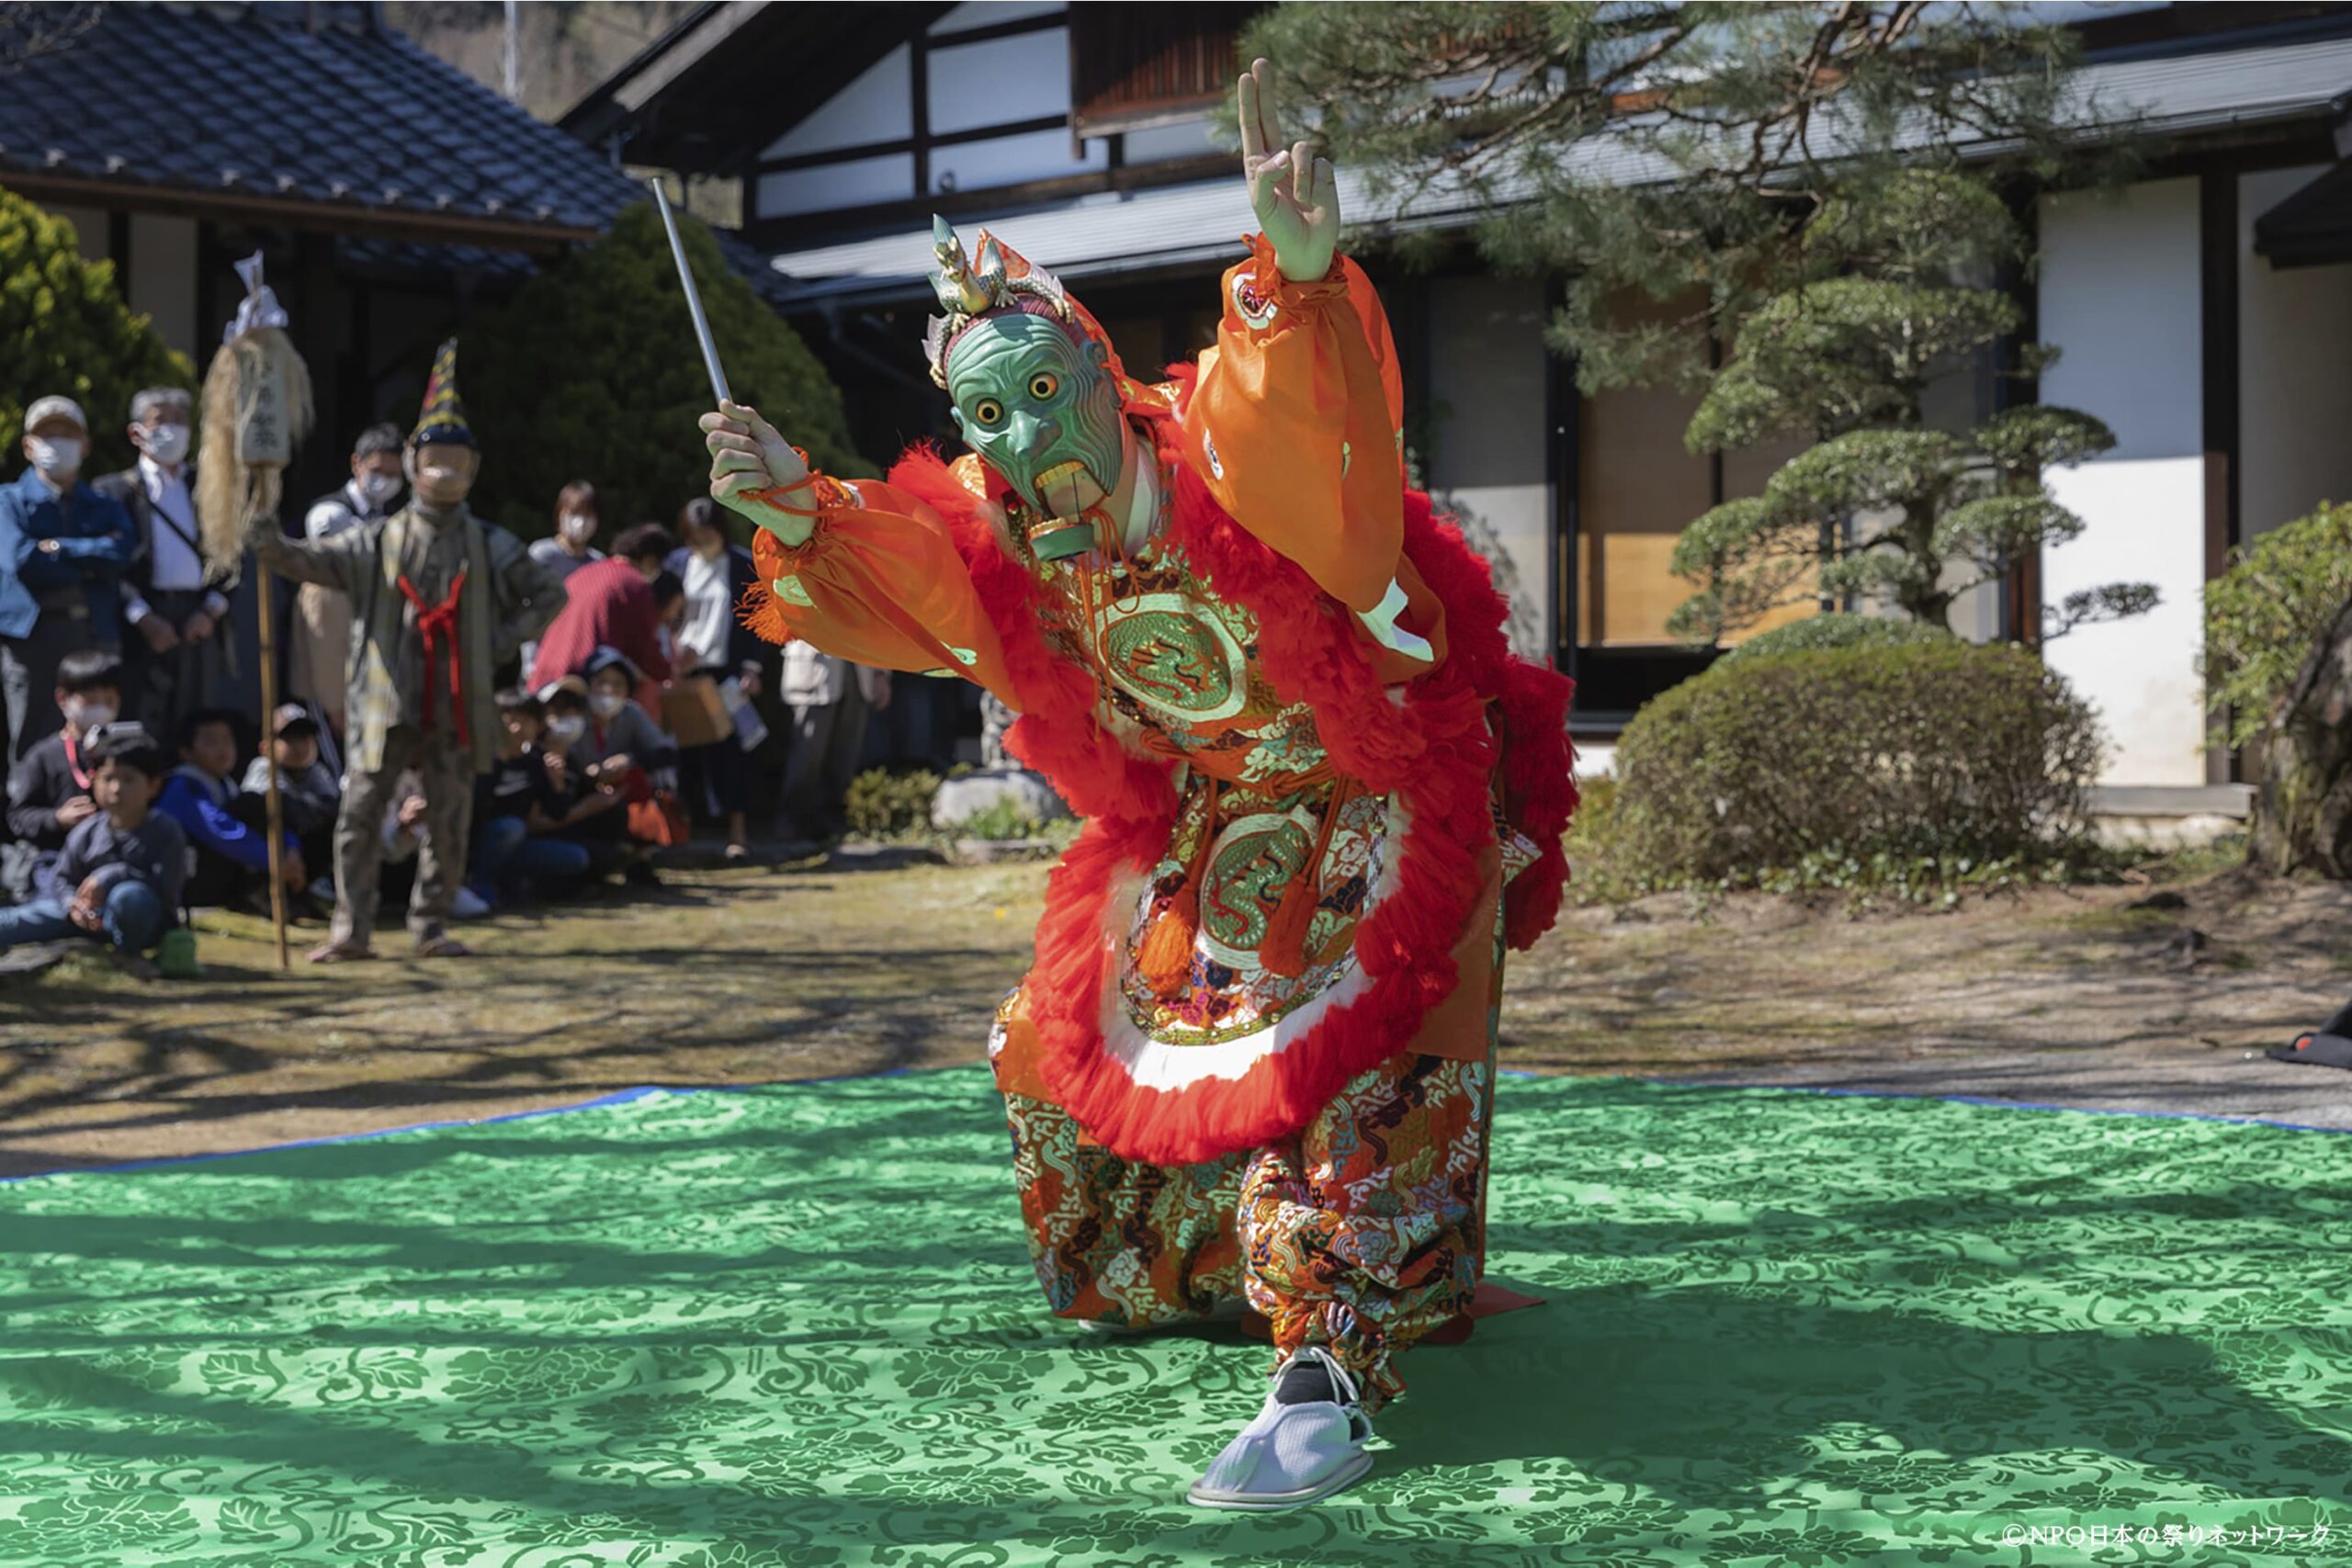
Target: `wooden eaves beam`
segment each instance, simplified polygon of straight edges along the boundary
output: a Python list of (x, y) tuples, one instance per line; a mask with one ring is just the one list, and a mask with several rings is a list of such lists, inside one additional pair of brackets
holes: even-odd
[(376, 236), (427, 243), (480, 245), (488, 248), (548, 253), (602, 236), (598, 228), (473, 213), (435, 211), (272, 196), (229, 187), (215, 192), (178, 186), (0, 169), (0, 185), (31, 199), (174, 216), (269, 223), (329, 233)]

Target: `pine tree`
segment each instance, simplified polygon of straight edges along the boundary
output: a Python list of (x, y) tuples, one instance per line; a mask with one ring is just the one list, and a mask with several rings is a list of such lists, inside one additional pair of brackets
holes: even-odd
[[(1940, 626), (1962, 592), (2006, 573), (2013, 561), (2078, 536), (2085, 525), (2049, 494), (2044, 473), (2111, 448), (2115, 438), (2100, 420), (2077, 411), (2041, 403), (2009, 408), (1965, 433), (1928, 428), (1922, 402), (1934, 378), (1998, 349), (2022, 327), (2022, 310), (2006, 291), (1975, 282), (2023, 259), (2025, 236), (1984, 181), (1958, 171), (1917, 169), (1872, 182), (1866, 198), (1833, 197), (1812, 223), (1803, 250), (1815, 274), (1762, 303), (1739, 324), (1736, 350), (1700, 403), (1686, 436), (1693, 451), (1725, 450), (1792, 435), (1812, 444), (1772, 475), (1761, 496), (1730, 501), (1700, 516), (1679, 539), (1672, 569), (1701, 590), (1669, 618), (1669, 630), (1702, 646), (1750, 625), (1775, 607), (1825, 594), (1889, 601), (1917, 621)], [(2083, 623), (2143, 612), (2156, 602), (2152, 585), (2118, 583), (2075, 593), (2045, 615), (2045, 637)], [(2000, 373), (2030, 375), (2055, 358), (2044, 344), (2014, 348)]]
[[(2017, 305), (1995, 285), (2025, 248), (1997, 189), (2110, 173), (2129, 153), (2083, 152), (2068, 126), (2104, 112), (2067, 86), (2072, 35), (2016, 7), (1966, 4), (1283, 4), (1250, 25), (1244, 52), (1266, 57), (1334, 162), (1364, 175), (1378, 211), (1476, 207), (1475, 244), (1497, 268), (1569, 278), (1546, 335), (1573, 363), (1583, 392), (1660, 382), (1707, 395), (1688, 434), (1693, 450), (1720, 450), (1790, 434), (1820, 444), (1777, 473), (1764, 496), (1719, 507), (1692, 525), (1675, 560), (1700, 590), (1673, 628), (1702, 644), (1819, 591), (1883, 597), (1939, 626), (1959, 592), (2027, 552), (2081, 530), (2041, 484), (2041, 468), (2103, 451), (2112, 439), (2091, 415), (2024, 406), (1961, 434), (1927, 429), (1920, 397), (1932, 377), (1996, 350), (2020, 325)], [(2146, 607), (2153, 590), (2120, 584), (2073, 597), (2049, 629)], [(1436, 225), (1394, 236), (1408, 255), (1448, 243)], [(2049, 355), (2012, 350), (2005, 373), (2030, 378)], [(1718, 374), (1710, 345), (1733, 352)]]
[[(1484, 211), (1474, 236), (1485, 257), (1506, 269), (1565, 273), (1574, 279), (1551, 328), (1555, 345), (1575, 355), (1583, 390), (1673, 376), (1694, 389), (1705, 378), (1707, 332), (1741, 318), (1804, 267), (1795, 240), (1835, 193), (1858, 194), (1907, 165), (1948, 166), (1996, 142), (2008, 149), (1997, 165), (2010, 175), (2052, 178), (2088, 157), (2064, 134), (2066, 122), (2101, 110), (2070, 93), (2063, 71), (2076, 49), (2064, 28), (2039, 24), (2030, 8), (1968, 3), (1659, 3), (1641, 4), (1283, 4), (1255, 19), (1244, 34), (1244, 53), (1271, 60), (1283, 95), (1338, 164), (1365, 178), (1377, 206), (1412, 210), (1437, 197)], [(1628, 289), (1689, 308), (1683, 319), (1625, 325), (1615, 306)], [(1423, 228), (1407, 247), (1442, 245), (1439, 231)]]

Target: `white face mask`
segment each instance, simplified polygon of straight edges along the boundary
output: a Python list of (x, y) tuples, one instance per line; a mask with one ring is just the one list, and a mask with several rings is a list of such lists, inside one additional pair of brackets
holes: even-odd
[(572, 541), (583, 543), (594, 536), (597, 526), (597, 520), (590, 515), (574, 513), (566, 515), (561, 521), (560, 527), (563, 536)]
[(371, 471), (362, 476), (358, 481), (360, 492), (372, 504), (381, 505), (396, 493), (403, 481), (399, 475)]
[(43, 475), (52, 479), (66, 479), (77, 473), (83, 460), (85, 450), (84, 442), (74, 438), (54, 439), (30, 436), (29, 441), (32, 464)]
[(608, 719), (617, 715), (628, 700), (624, 694), (605, 693), (595, 693), (591, 694), (589, 701), (592, 710), (598, 717)]
[(548, 739), (559, 748), (566, 748), (580, 739), (585, 731), (585, 722), (577, 716), (564, 716), (548, 719), (546, 731)]
[(166, 423), (144, 430), (141, 437), (144, 450), (157, 463), (167, 468), (176, 466), (186, 458), (192, 438), (192, 430), (187, 423)]
[(62, 711), (67, 724), (78, 731), (85, 732), (112, 722), (119, 716), (116, 705), (104, 703), (75, 699), (64, 703)]

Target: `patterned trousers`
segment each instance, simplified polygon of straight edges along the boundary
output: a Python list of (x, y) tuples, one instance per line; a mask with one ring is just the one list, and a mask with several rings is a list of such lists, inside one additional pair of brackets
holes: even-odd
[(1490, 1008), (1487, 1059), (1469, 1063), (1404, 1052), (1351, 1080), (1307, 1126), (1281, 1142), (1190, 1167), (1159, 1167), (1126, 1161), (1089, 1141), (1058, 1106), (1018, 1093), (1006, 1093), (1016, 1178), (1035, 1268), (1055, 1315), (1140, 1328), (1198, 1320), (1237, 1296), (1268, 1319), (1279, 1359), (1318, 1344), (1355, 1376), (1371, 1411), (1404, 1389), (1393, 1359), (1419, 1337), (1467, 1309), (1483, 1269), (1486, 1180), (1494, 1068), (1494, 1012)]

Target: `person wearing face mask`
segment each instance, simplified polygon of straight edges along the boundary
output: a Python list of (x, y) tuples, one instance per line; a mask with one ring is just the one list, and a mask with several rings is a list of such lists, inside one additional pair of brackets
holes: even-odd
[(195, 505), (196, 472), (191, 455), (194, 398), (184, 388), (160, 387), (141, 390), (131, 399), (128, 436), (140, 456), (134, 467), (95, 479), (93, 489), (122, 503), (133, 522), (135, 556), (122, 581), (122, 618), (126, 627), (126, 682), (130, 713), (154, 735), (175, 735), (189, 713), (226, 700), (231, 639), (222, 625), (230, 614), (227, 573), (209, 569), (202, 555)]
[(14, 484), (0, 489), (0, 694), (6, 695), (9, 761), (61, 726), (51, 679), (63, 657), (85, 647), (118, 648), (119, 644), (119, 581), (135, 553), (135, 530), (121, 502), (99, 493), (81, 477), (91, 446), (86, 417), (77, 403), (63, 396), (44, 396), (28, 408), (22, 448), (28, 466)]
[(532, 557), (562, 581), (581, 568), (607, 558), (592, 545), (601, 525), (595, 489), (586, 480), (575, 480), (561, 488), (554, 506), (554, 532), (548, 536), (535, 540), (528, 546)]
[(55, 674), (53, 696), (62, 715), (62, 728), (28, 748), (7, 773), (6, 821), (14, 840), (0, 848), (0, 890), (21, 901), (39, 885), (43, 867), (54, 859), (73, 829), (97, 810), (91, 795), (90, 735), (118, 718), (121, 706), (122, 662), (110, 651), (85, 649), (61, 660)]
[[(678, 750), (666, 733), (629, 694), (641, 682), (630, 660), (616, 649), (599, 649), (589, 660), (585, 677), (587, 720), (583, 732), (567, 745), (567, 761), (587, 785), (616, 795), (624, 804), (632, 805), (675, 791)], [(655, 841), (639, 838), (626, 815), (622, 815), (624, 875), (635, 886), (655, 886), (659, 882), (649, 859)]]
[[(559, 491), (554, 509), (554, 534), (532, 541), (528, 547), (533, 558), (570, 589), (570, 579), (579, 569), (605, 559), (604, 553), (591, 547), (601, 525), (594, 487), (586, 480), (574, 480)], [(526, 674), (533, 669), (537, 655), (537, 642), (525, 644), (520, 660), (520, 671)]]
[(264, 565), (296, 581), (335, 590), (352, 603), (354, 649), (348, 666), (345, 789), (334, 837), (337, 900), (329, 941), (308, 955), (315, 963), (370, 958), (383, 854), (380, 828), (404, 771), (421, 779), (423, 845), (409, 902), (408, 927), (421, 956), (461, 956), (468, 951), (445, 930), (466, 868), (475, 778), (494, 764), (503, 730), (495, 703), (494, 671), (548, 624), (565, 592), (513, 534), (476, 519), (466, 507), (481, 457), (457, 389), (455, 340), (442, 344), (426, 385), (423, 412), (402, 455), (412, 499), (387, 519), (362, 523), (322, 540), (290, 539), (267, 524), (255, 529), (254, 547)]
[[(352, 615), (351, 601), (342, 592), (313, 583), (302, 583), (297, 593), (287, 672), (288, 695), (316, 706), (336, 735), (344, 733)], [(340, 489), (312, 502), (304, 517), (304, 537), (313, 543), (325, 542), (365, 524), (380, 522), (393, 513), (403, 489), (401, 434), (396, 425), (385, 422), (367, 428), (356, 440), (350, 457), (351, 478)]]
[(988, 1048), (1013, 1145), (1014, 1183), (1048, 1311), (1110, 1330), (1173, 1326), (1247, 1305), (1273, 1344), (1263, 1403), (1185, 1494), (1196, 1506), (1260, 1511), (1316, 1502), (1368, 1472), (1373, 1421), (1404, 1389), (1403, 1351), (1485, 1313), (1533, 1303), (1480, 1282), (1503, 956), (1554, 923), (1566, 879), (1562, 838), (1574, 801), (1566, 677), (1510, 654), (1491, 570), (1406, 482), (1396, 347), (1371, 279), (1340, 253), (1340, 189), (1330, 163), (1281, 136), (1268, 61), (1237, 83), (1244, 177), (1261, 231), (1221, 281), (1216, 344), (1157, 386), (1127, 375), (1102, 324), (1060, 283), (984, 231), (974, 254), (939, 220), (928, 362), (969, 454), (910, 451), (882, 482), (824, 475), (752, 409), (728, 401), (703, 417), (713, 497), (757, 525), (754, 629), (860, 663), (971, 680), (1022, 715), (1009, 740), (1086, 821), (1048, 883), (1030, 977), (997, 1010)]

